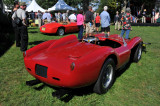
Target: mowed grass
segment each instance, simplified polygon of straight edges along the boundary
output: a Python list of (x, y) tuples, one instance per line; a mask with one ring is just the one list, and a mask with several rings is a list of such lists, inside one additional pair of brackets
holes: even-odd
[[(147, 46), (147, 54), (143, 53), (142, 59), (137, 63), (132, 63), (128, 69), (116, 79), (115, 83), (112, 87), (106, 94), (100, 95), (87, 91), (87, 89), (80, 90), (79, 92), (86, 90), (86, 91), (83, 95), (83, 92), (78, 95), (72, 95), (71, 99), (68, 96), (68, 102), (65, 102), (52, 96), (52, 92), (56, 90), (50, 86), (45, 86), (40, 90), (34, 90), (42, 85), (42, 84), (37, 85), (32, 87), (26, 86), (25, 82), (34, 79), (26, 70), (24, 65), (22, 53), (14, 44), (4, 55), (0, 57), (0, 106), (13, 105), (22, 105), (33, 106), (38, 105), (47, 106), (70, 105), (76, 106), (87, 105), (117, 105), (126, 106), (124, 105), (132, 106), (139, 105), (158, 106), (160, 103), (160, 45), (160, 41), (159, 43), (160, 37), (160, 27), (140, 27), (131, 27), (134, 29), (130, 33), (130, 37), (138, 36), (142, 37), (143, 41), (147, 43), (153, 43)], [(38, 28), (29, 28), (29, 48), (34, 46), (43, 41), (46, 41), (52, 39), (58, 39), (62, 36), (50, 35), (45, 35), (40, 33)], [(114, 26), (111, 26), (111, 34), (120, 34), (120, 31), (114, 30)]]

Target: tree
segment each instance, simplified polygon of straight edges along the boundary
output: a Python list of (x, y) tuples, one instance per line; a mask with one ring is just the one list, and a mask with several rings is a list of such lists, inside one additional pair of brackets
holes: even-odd
[(14, 5), (14, 0), (3, 0), (4, 4), (10, 9), (12, 9)]

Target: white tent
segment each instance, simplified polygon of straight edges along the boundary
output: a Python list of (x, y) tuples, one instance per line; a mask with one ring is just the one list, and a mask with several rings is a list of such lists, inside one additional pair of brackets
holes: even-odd
[(48, 9), (48, 11), (61, 10), (77, 10), (77, 9), (72, 7), (68, 5), (62, 0), (58, 0), (58, 2), (52, 7)]
[(31, 11), (36, 12), (38, 12), (39, 9), (41, 12), (45, 12), (45, 10), (38, 5), (35, 0), (32, 0), (31, 4), (28, 6), (27, 5), (26, 11), (31, 12)]

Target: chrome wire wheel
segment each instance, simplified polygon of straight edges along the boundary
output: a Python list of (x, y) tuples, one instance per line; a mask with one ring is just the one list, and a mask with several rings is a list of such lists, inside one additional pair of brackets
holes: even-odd
[(64, 29), (62, 28), (61, 27), (58, 31), (58, 33), (60, 36), (64, 35)]
[(106, 70), (108, 70), (104, 73), (102, 81), (102, 84), (105, 89), (109, 86), (112, 80), (113, 74), (113, 67), (110, 63), (108, 66), (107, 64)]
[(142, 53), (142, 47), (139, 48), (138, 56), (138, 60), (140, 60)]
[(93, 91), (97, 93), (98, 94), (103, 94), (107, 92), (112, 86), (114, 82), (115, 78), (115, 68), (116, 66), (114, 60), (112, 58), (108, 58), (104, 63), (102, 67), (101, 72), (94, 86)]

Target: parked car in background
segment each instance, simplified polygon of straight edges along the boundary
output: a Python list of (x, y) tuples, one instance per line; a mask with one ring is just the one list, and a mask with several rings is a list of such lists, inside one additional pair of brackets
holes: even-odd
[(52, 22), (53, 23), (46, 24), (40, 27), (40, 31), (43, 33), (48, 34), (56, 34), (61, 36), (65, 34), (65, 33), (69, 33), (78, 32), (79, 30), (76, 22), (72, 22), (68, 23), (64, 22), (66, 23), (62, 23)]

